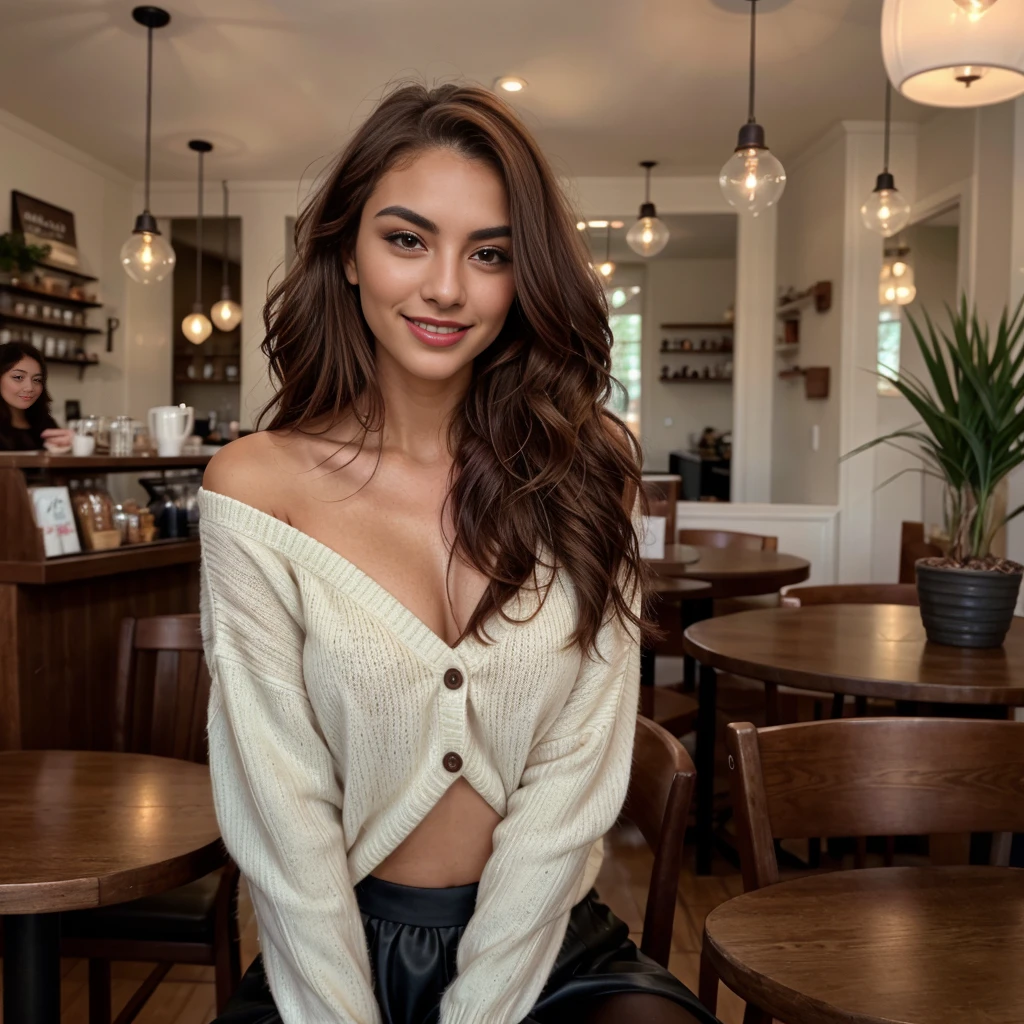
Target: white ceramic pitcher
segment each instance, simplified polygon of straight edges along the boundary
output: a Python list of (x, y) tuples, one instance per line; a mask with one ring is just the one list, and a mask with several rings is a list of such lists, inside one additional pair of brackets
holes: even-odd
[(148, 413), (148, 420), (151, 437), (156, 441), (158, 456), (163, 457), (175, 457), (180, 455), (183, 442), (191, 435), (194, 423), (194, 408), (182, 406), (163, 406), (151, 408)]

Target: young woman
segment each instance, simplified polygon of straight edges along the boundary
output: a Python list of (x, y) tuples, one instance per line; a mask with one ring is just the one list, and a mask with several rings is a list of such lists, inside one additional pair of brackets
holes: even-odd
[(602, 294), (556, 181), (539, 150), (509, 108), (484, 89), (403, 87), (384, 100), (354, 137), (298, 221), (295, 265), (267, 302), (265, 351), (278, 384), (269, 428), (226, 446), (209, 464), (200, 497), (203, 558), (202, 627), (212, 679), (208, 745), (217, 809), (227, 847), (249, 882), (263, 950), (219, 1024), (507, 1024), (523, 1021), (714, 1021), (682, 984), (636, 951), (627, 930), (592, 893), (604, 835), (619, 814), (629, 776), (637, 701), (642, 568), (634, 527), (640, 474), (638, 446), (605, 406), (610, 390), (610, 337)]
[(72, 432), (59, 427), (50, 413), (51, 398), (47, 390), (47, 368), (42, 356), (33, 346), (19, 342), (8, 342), (0, 346), (0, 451), (30, 451), (42, 449), (48, 444), (56, 448), (70, 446)]

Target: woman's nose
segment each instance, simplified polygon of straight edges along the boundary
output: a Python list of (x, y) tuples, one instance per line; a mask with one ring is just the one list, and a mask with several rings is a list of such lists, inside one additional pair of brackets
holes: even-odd
[(421, 291), (421, 298), (443, 308), (448, 308), (464, 305), (465, 301), (464, 262), (460, 253), (437, 250), (427, 263), (426, 272)]

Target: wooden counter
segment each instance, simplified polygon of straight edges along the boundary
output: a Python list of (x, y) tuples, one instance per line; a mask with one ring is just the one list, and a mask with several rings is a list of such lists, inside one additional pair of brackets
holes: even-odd
[(198, 611), (199, 540), (173, 539), (46, 559), (28, 488), (30, 484), (67, 484), (71, 480), (124, 472), (145, 475), (171, 469), (203, 468), (210, 455), (172, 458), (51, 456), (46, 454), (0, 453), (0, 745), (0, 749), (111, 749), (118, 637), (122, 617)]

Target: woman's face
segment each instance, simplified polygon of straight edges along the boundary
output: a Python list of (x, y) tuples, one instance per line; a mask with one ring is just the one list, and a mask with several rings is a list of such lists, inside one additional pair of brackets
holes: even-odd
[(359, 287), (362, 311), (377, 342), (377, 360), (390, 359), (415, 378), (446, 381), (468, 366), (499, 334), (515, 295), (507, 197), (501, 177), (487, 164), (444, 149), (429, 149), (385, 174), (363, 208), (354, 255), (344, 266), (348, 282)]
[(40, 397), (44, 389), (44, 381), (40, 364), (32, 358), (25, 356), (0, 377), (0, 396), (10, 408), (24, 412)]

